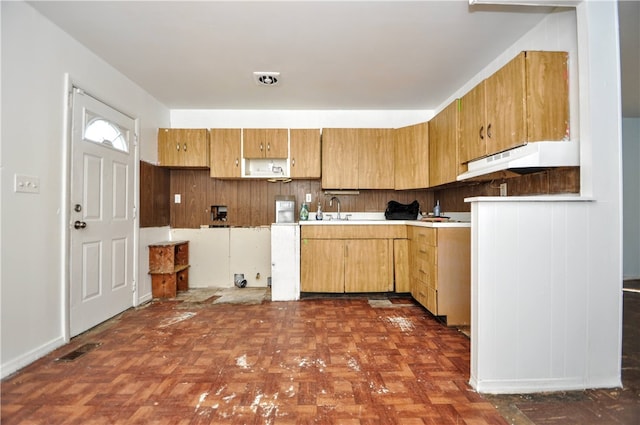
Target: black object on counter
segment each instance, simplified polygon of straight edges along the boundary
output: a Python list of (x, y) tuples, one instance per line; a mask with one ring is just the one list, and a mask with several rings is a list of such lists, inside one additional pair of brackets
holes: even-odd
[(409, 204), (403, 204), (393, 200), (389, 201), (387, 207), (385, 211), (385, 218), (388, 220), (415, 220), (418, 218), (419, 210), (419, 204), (417, 200), (415, 200)]

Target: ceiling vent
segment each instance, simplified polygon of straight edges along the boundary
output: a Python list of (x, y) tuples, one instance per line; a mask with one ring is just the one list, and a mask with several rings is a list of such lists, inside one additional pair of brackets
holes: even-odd
[(274, 86), (278, 85), (280, 77), (280, 72), (253, 72), (254, 78), (257, 84), (261, 86)]

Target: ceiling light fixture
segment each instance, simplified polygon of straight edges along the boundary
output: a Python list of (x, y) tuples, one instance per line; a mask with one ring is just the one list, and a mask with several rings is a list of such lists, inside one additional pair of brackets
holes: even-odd
[(254, 72), (253, 75), (257, 85), (264, 86), (276, 86), (279, 82), (280, 76), (280, 72)]

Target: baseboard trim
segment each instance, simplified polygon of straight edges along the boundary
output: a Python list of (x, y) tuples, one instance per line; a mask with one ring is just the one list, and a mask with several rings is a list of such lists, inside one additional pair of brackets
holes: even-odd
[(0, 379), (3, 379), (25, 367), (67, 343), (62, 336), (50, 341), (9, 361), (5, 362), (0, 365)]

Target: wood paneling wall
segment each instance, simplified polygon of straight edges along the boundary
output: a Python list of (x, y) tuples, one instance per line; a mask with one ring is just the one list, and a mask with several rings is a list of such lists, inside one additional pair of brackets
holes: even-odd
[(433, 199), (439, 199), (442, 212), (453, 211), (470, 212), (470, 204), (464, 202), (464, 198), (482, 196), (500, 196), (500, 183), (507, 183), (507, 196), (517, 196), (580, 193), (580, 167), (559, 167), (545, 170), (530, 174), (518, 175), (509, 172), (497, 173), (495, 179), (489, 181), (457, 183), (434, 190)]
[(170, 225), (169, 193), (170, 183), (170, 173), (168, 169), (156, 166), (146, 162), (140, 161), (140, 206), (139, 210), (140, 218), (140, 227), (160, 227)]
[[(294, 180), (288, 183), (271, 183), (264, 180), (227, 180), (211, 179), (208, 170), (166, 169), (141, 162), (141, 221), (141, 227), (148, 227), (169, 225), (174, 228), (198, 228), (203, 225), (256, 226), (269, 225), (275, 221), (275, 195), (292, 195), (296, 197), (298, 209), (306, 194), (311, 192), (313, 199), (309, 209), (316, 211), (317, 199), (321, 200), (323, 211), (336, 212), (336, 205), (329, 207), (329, 198), (325, 197), (319, 180)], [(399, 191), (389, 190), (361, 190), (359, 195), (344, 195), (340, 197), (342, 211), (383, 212), (389, 200), (407, 203), (418, 200), (422, 211), (431, 211), (437, 198), (440, 202), (443, 213), (457, 211), (461, 212), (470, 211), (470, 204), (464, 202), (465, 198), (479, 196), (498, 196), (500, 183), (507, 182), (509, 196), (569, 193), (579, 193), (580, 172), (578, 167), (551, 169), (521, 176), (505, 173), (490, 181), (456, 183), (433, 189)], [(211, 220), (210, 208), (214, 205), (225, 205), (228, 209), (228, 220), (224, 222)], [(174, 201), (176, 193), (180, 195), (181, 201), (178, 205)]]
[[(197, 228), (204, 225), (256, 226), (269, 225), (275, 221), (275, 195), (295, 195), (298, 210), (307, 193), (312, 193), (313, 200), (310, 206), (311, 211), (316, 211), (318, 199), (322, 201), (323, 211), (336, 211), (336, 205), (329, 207), (329, 198), (325, 197), (320, 185), (320, 180), (294, 180), (288, 183), (279, 182), (271, 183), (264, 180), (226, 180), (212, 179), (207, 170), (195, 170), (173, 169), (171, 173), (170, 197), (171, 201), (171, 226), (177, 228)], [(342, 211), (378, 212), (385, 210), (388, 200), (395, 200), (406, 203), (416, 200), (426, 205), (429, 194), (425, 191), (362, 190), (359, 195), (346, 195), (340, 197)], [(211, 220), (210, 209), (214, 205), (226, 205), (228, 209), (228, 218), (226, 223)], [(181, 203), (177, 204), (173, 202), (175, 194), (181, 194)]]

